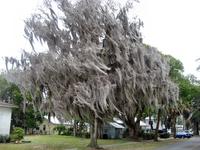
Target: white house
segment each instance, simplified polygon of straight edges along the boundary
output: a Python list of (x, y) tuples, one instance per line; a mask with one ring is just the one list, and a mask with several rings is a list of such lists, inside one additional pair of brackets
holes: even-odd
[[(151, 117), (152, 125), (153, 125), (153, 129), (156, 129), (157, 122), (156, 117), (155, 119), (152, 115)], [(146, 125), (146, 129), (151, 129), (149, 122), (149, 117), (146, 117), (144, 121), (145, 122), (147, 126)], [(161, 121), (160, 120), (159, 126), (159, 130), (165, 129), (164, 123), (163, 125)]]
[(12, 108), (17, 107), (14, 105), (2, 102), (0, 102), (0, 135), (10, 135), (10, 128), (11, 120)]

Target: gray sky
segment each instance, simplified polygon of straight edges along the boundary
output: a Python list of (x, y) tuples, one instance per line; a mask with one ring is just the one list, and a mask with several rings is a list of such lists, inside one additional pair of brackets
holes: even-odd
[(156, 47), (165, 54), (169, 54), (179, 59), (183, 62), (186, 74), (190, 73), (195, 74), (200, 79), (200, 73), (196, 71), (198, 64), (195, 60), (200, 57), (200, 53), (197, 51), (200, 51), (200, 37), (199, 39), (200, 33), (200, 10), (199, 8), (200, 4), (200, 0), (140, 0), (140, 4), (136, 6), (140, 17), (144, 22), (143, 34), (144, 38), (144, 42)]
[[(135, 6), (137, 14), (141, 19), (144, 23), (144, 28), (142, 29), (144, 40), (144, 42), (158, 48), (162, 52), (165, 54), (169, 54), (179, 59), (183, 62), (185, 69), (185, 73), (187, 74), (191, 73), (195, 75), (200, 79), (200, 74), (196, 70), (198, 64), (195, 60), (200, 57), (200, 53), (197, 52), (200, 50), (199, 38), (200, 34), (200, 10), (199, 8), (200, 4), (200, 0), (140, 0), (140, 3)], [(23, 34), (24, 22), (22, 21), (32, 13), (41, 2), (41, 0), (29, 0), (7, 1), (5, 0), (0, 2), (0, 16), (1, 20), (0, 27), (0, 38), (1, 44), (0, 57), (9, 56), (20, 56), (21, 49), (25, 49), (29, 48), (29, 43), (24, 39)], [(0, 69), (4, 65), (2, 59), (0, 61)]]
[(18, 1), (12, 0), (4, 0), (0, 2), (0, 16), (1, 20), (0, 27), (0, 39), (1, 43), (0, 48), (0, 69), (5, 68), (4, 62), (2, 58), (3, 57), (7, 56), (20, 57), (21, 49), (25, 49), (28, 47), (29, 49), (29, 43), (25, 40), (24, 35), (24, 19), (31, 15), (30, 14), (36, 10), (36, 7), (40, 4), (41, 0), (16, 0)]

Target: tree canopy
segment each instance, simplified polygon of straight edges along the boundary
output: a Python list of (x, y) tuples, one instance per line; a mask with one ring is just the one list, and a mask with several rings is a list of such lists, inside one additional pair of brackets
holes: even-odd
[[(72, 3), (69, 1), (61, 0), (47, 1), (39, 13), (33, 14), (30, 18), (26, 20), (25, 32), (26, 36), (33, 48), (33, 53), (24, 52), (20, 60), (9, 58), (5, 59), (8, 72), (7, 78), (17, 84), (23, 92), (30, 93), (31, 98), (35, 104), (40, 110), (47, 111), (61, 117), (77, 116), (82, 119), (90, 122), (93, 128), (91, 136), (91, 146), (96, 147), (97, 122), (117, 114), (121, 118), (131, 127), (134, 123), (135, 117), (140, 118), (139, 114), (149, 105), (160, 107), (173, 101), (174, 102), (178, 100), (178, 86), (169, 79), (170, 67), (165, 57), (156, 49), (150, 46), (143, 44), (141, 34), (139, 30), (142, 23), (136, 20), (129, 20), (127, 13), (130, 8), (128, 4), (122, 8), (116, 8), (112, 1), (88, 0), (82, 0)], [(37, 41), (47, 46), (46, 52), (39, 52), (34, 48)]]

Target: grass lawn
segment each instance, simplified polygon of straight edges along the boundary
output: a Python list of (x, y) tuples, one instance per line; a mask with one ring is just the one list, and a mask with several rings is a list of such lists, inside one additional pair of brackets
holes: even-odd
[[(43, 135), (41, 136), (27, 136), (26, 135), (25, 140), (30, 140), (31, 142), (32, 143), (20, 144), (0, 144), (0, 150), (61, 150), (74, 149), (83, 150), (88, 149), (87, 146), (89, 142), (89, 139), (79, 138), (68, 136), (48, 135)], [(181, 140), (176, 140), (172, 139), (174, 140), (166, 140), (158, 142), (154, 142), (150, 141), (146, 142), (133, 142), (125, 140), (98, 140), (98, 144), (108, 150), (154, 150), (155, 148), (163, 146), (170, 143), (174, 143)]]

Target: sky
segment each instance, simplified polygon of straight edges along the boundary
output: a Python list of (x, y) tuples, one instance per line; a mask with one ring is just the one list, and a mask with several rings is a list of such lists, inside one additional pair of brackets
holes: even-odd
[[(200, 79), (200, 72), (195, 71), (199, 63), (195, 60), (200, 57), (200, 53), (197, 52), (200, 50), (200, 10), (199, 8), (200, 4), (200, 0), (140, 0), (140, 3), (135, 4), (136, 14), (144, 23), (144, 27), (142, 30), (143, 37), (145, 43), (155, 47), (160, 51), (165, 54), (169, 54), (182, 61), (185, 69), (185, 74), (193, 74)], [(5, 0), (0, 2), (0, 16), (1, 20), (0, 27), (0, 39), (1, 43), (0, 48), (0, 68), (4, 67), (3, 57), (10, 56), (19, 57), (22, 49), (27, 49), (29, 45), (28, 41), (24, 39), (24, 31), (23, 33), (24, 25), (24, 20), (29, 17), (31, 13), (35, 11), (37, 7), (41, 4), (41, 0), (21, 0), (15, 1)]]
[(200, 63), (195, 60), (200, 57), (200, 10), (199, 8), (200, 4), (200, 0), (140, 0), (140, 3), (136, 7), (138, 15), (144, 23), (144, 27), (142, 31), (144, 38), (144, 42), (158, 48), (158, 50), (165, 54), (169, 54), (182, 61), (185, 69), (185, 74), (193, 74), (199, 78), (200, 78), (200, 73), (195, 70)]
[(18, 1), (12, 0), (4, 0), (0, 2), (0, 20), (1, 18), (0, 27), (0, 42), (1, 40), (0, 49), (0, 69), (5, 68), (3, 57), (8, 56), (16, 57), (20, 57), (22, 50), (23, 49), (27, 49), (25, 48), (30, 47), (28, 42), (24, 37), (24, 20), (32, 14), (40, 4), (41, 0), (16, 0)]

